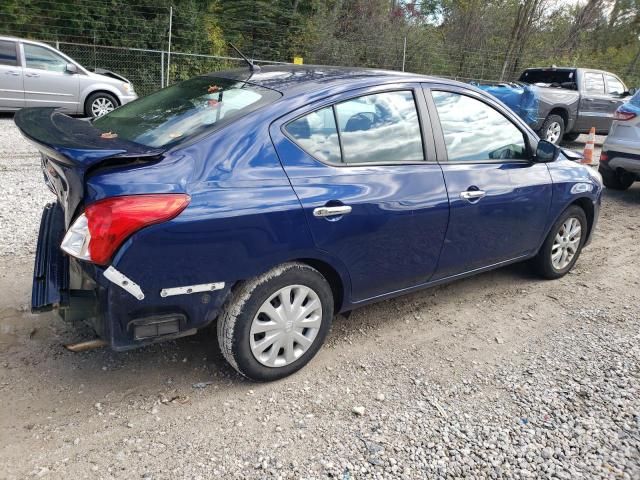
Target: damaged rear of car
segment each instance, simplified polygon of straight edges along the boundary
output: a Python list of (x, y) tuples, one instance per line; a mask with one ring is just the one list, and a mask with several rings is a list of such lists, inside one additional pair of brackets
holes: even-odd
[[(279, 92), (232, 79), (198, 77), (135, 102), (93, 122), (72, 118), (51, 108), (22, 109), (15, 116), (15, 122), (25, 136), (39, 148), (45, 181), (58, 200), (44, 208), (39, 232), (32, 293), (32, 312), (55, 310), (68, 321), (87, 320), (112, 349), (123, 350), (152, 342), (191, 334), (214, 319), (211, 314), (223, 303), (229, 288), (229, 278), (218, 269), (219, 276), (211, 277), (212, 252), (192, 251), (188, 255), (182, 247), (186, 239), (206, 237), (209, 245), (213, 237), (226, 234), (223, 226), (211, 227), (211, 216), (199, 221), (204, 208), (211, 208), (213, 192), (226, 190), (223, 184), (214, 189), (210, 182), (224, 177), (229, 143), (239, 139), (228, 131), (246, 114), (280, 98)], [(214, 156), (221, 161), (208, 163), (197, 160)], [(218, 169), (222, 173), (212, 175), (206, 168)]]

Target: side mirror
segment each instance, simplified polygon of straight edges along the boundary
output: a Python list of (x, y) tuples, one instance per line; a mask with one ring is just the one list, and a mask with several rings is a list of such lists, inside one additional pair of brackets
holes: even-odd
[(637, 94), (638, 89), (634, 87), (631, 87), (626, 93), (627, 96), (631, 96), (635, 95), (636, 92)]
[(76, 65), (71, 63), (67, 63), (65, 69), (66, 73), (73, 74), (74, 74), (78, 73), (78, 69)]
[(534, 162), (539, 163), (547, 163), (554, 162), (558, 157), (560, 153), (560, 148), (554, 144), (546, 140), (540, 140), (537, 146), (534, 159)]

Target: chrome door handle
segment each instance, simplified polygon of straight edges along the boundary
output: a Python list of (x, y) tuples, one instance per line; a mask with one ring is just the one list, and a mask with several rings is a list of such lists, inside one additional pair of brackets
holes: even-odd
[(13, 71), (6, 71), (8, 72), (4, 72), (8, 75), (19, 76), (20, 74), (19, 72)]
[(318, 207), (313, 210), (313, 215), (316, 217), (328, 217), (344, 215), (351, 213), (353, 207), (344, 205), (345, 206), (323, 207)]
[(468, 190), (460, 193), (460, 198), (464, 200), (471, 201), (478, 200), (486, 196), (486, 192), (481, 190)]
[(40, 75), (36, 73), (26, 73), (25, 75), (28, 77), (39, 77)]

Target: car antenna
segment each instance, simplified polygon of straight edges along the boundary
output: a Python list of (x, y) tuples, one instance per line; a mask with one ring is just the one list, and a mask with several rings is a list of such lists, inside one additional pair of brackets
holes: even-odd
[(261, 70), (259, 66), (255, 64), (242, 53), (233, 43), (229, 42), (228, 41), (228, 45), (232, 47), (247, 63), (251, 72), (258, 72)]

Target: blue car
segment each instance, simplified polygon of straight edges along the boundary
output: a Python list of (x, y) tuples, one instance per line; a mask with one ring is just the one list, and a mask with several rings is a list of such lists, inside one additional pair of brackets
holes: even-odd
[(118, 351), (188, 335), (215, 324), (222, 354), (237, 371), (258, 381), (279, 379), (298, 370), (316, 354), (328, 333), (334, 315), (367, 304), (525, 260), (547, 279), (562, 277), (573, 267), (596, 225), (603, 190), (599, 173), (568, 159), (557, 147), (541, 139), (515, 114), (491, 96), (468, 84), (417, 75), (375, 70), (306, 66), (275, 66), (256, 71), (237, 69), (193, 78), (123, 106), (93, 121), (74, 119), (52, 109), (22, 109), (14, 118), (20, 130), (39, 148), (45, 180), (58, 199), (44, 209), (37, 248), (32, 298), (34, 313), (54, 309), (68, 320), (86, 320), (109, 346)]

